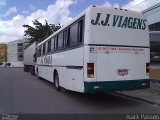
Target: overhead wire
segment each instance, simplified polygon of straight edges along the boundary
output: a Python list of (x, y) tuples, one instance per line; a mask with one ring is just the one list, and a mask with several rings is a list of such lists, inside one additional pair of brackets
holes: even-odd
[(145, 0), (137, 4), (132, 6), (129, 8), (127, 9), (131, 9), (134, 8), (134, 7), (139, 5), (149, 0)]
[[(88, 4), (89, 2), (91, 2), (91, 0), (88, 0), (82, 4), (80, 7), (77, 8), (77, 9), (74, 9), (74, 11), (72, 12), (72, 16), (74, 17), (77, 10), (81, 9), (82, 7), (84, 7), (84, 5)], [(64, 12), (61, 12), (61, 10), (65, 7), (61, 7), (60, 10), (53, 17), (56, 17), (58, 15), (59, 18)], [(64, 5), (65, 6), (66, 4)], [(66, 1), (66, 0), (65, 0)], [(61, 13), (60, 12), (61, 12)]]

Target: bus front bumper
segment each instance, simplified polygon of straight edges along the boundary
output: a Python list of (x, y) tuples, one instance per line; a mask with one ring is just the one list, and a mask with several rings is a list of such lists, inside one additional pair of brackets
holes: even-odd
[(125, 80), (121, 81), (123, 80), (119, 81), (104, 81), (90, 82), (86, 82), (85, 80), (84, 85), (84, 92), (86, 93), (90, 93), (105, 92), (119, 91), (124, 90), (132, 90), (141, 89), (145, 89), (150, 87), (150, 80), (148, 79), (143, 79), (139, 80)]

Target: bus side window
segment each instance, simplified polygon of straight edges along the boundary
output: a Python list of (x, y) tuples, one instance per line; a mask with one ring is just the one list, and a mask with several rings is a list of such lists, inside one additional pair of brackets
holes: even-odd
[(47, 51), (47, 53), (50, 53), (51, 51), (51, 38), (48, 42)]
[(57, 35), (56, 40), (56, 50), (58, 50), (58, 39), (59, 41), (58, 36), (60, 35)]
[(67, 39), (67, 31), (65, 29), (63, 32), (63, 47), (65, 48), (66, 47)]
[(43, 46), (43, 55), (45, 55), (46, 45), (46, 43), (44, 43)]
[(67, 35), (66, 46), (70, 46), (70, 28), (68, 28), (67, 31)]
[(57, 51), (58, 49), (58, 35), (54, 37), (54, 50)]
[(41, 51), (41, 46), (39, 46), (39, 56), (43, 55), (41, 53), (42, 49)]
[(78, 23), (77, 22), (73, 24), (72, 24), (70, 28), (70, 46), (74, 46), (77, 45), (78, 31)]
[(36, 56), (39, 57), (40, 55), (40, 47), (41, 46), (37, 47), (36, 52)]
[(37, 57), (39, 53), (38, 52), (39, 47), (36, 48), (36, 54), (35, 52), (36, 56)]
[(51, 41), (51, 52), (54, 52), (54, 38), (52, 36)]
[(58, 50), (59, 50), (63, 49), (63, 32), (60, 32), (58, 36)]
[(56, 51), (56, 35), (54, 38), (54, 51)]
[(79, 21), (78, 24), (78, 41), (76, 42), (81, 43), (82, 43), (83, 39), (83, 32), (84, 34), (83, 30), (84, 32), (83, 27), (83, 19)]
[(45, 54), (48, 53), (48, 42), (45, 42)]
[(43, 55), (43, 46), (41, 44), (41, 55)]

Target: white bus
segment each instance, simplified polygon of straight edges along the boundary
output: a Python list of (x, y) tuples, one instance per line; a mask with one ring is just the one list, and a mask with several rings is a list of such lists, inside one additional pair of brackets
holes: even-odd
[(37, 76), (45, 79), (54, 83), (57, 90), (60, 90), (60, 88), (66, 88), (64, 89), (85, 93), (92, 93), (99, 92), (116, 91), (125, 90), (144, 89), (150, 87), (149, 74), (150, 52), (149, 39), (149, 35), (147, 22), (145, 16), (140, 13), (123, 9), (115, 8), (111, 8), (99, 6), (91, 6), (79, 15), (71, 22), (67, 25), (63, 27), (46, 39), (37, 45), (37, 57), (36, 68), (35, 68)]

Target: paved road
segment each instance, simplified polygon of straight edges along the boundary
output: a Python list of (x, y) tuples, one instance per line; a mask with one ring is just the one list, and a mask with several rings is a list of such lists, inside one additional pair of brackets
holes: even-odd
[(39, 80), (36, 76), (32, 76), (28, 73), (23, 72), (23, 68), (0, 68), (0, 113), (55, 113), (108, 113), (112, 113), (116, 114), (121, 113), (121, 114), (134, 113), (160, 113), (160, 107), (149, 104), (142, 101), (137, 100), (112, 93), (108, 94), (98, 94), (90, 95), (73, 92), (67, 91), (57, 92), (54, 88), (52, 84), (44, 80)]

